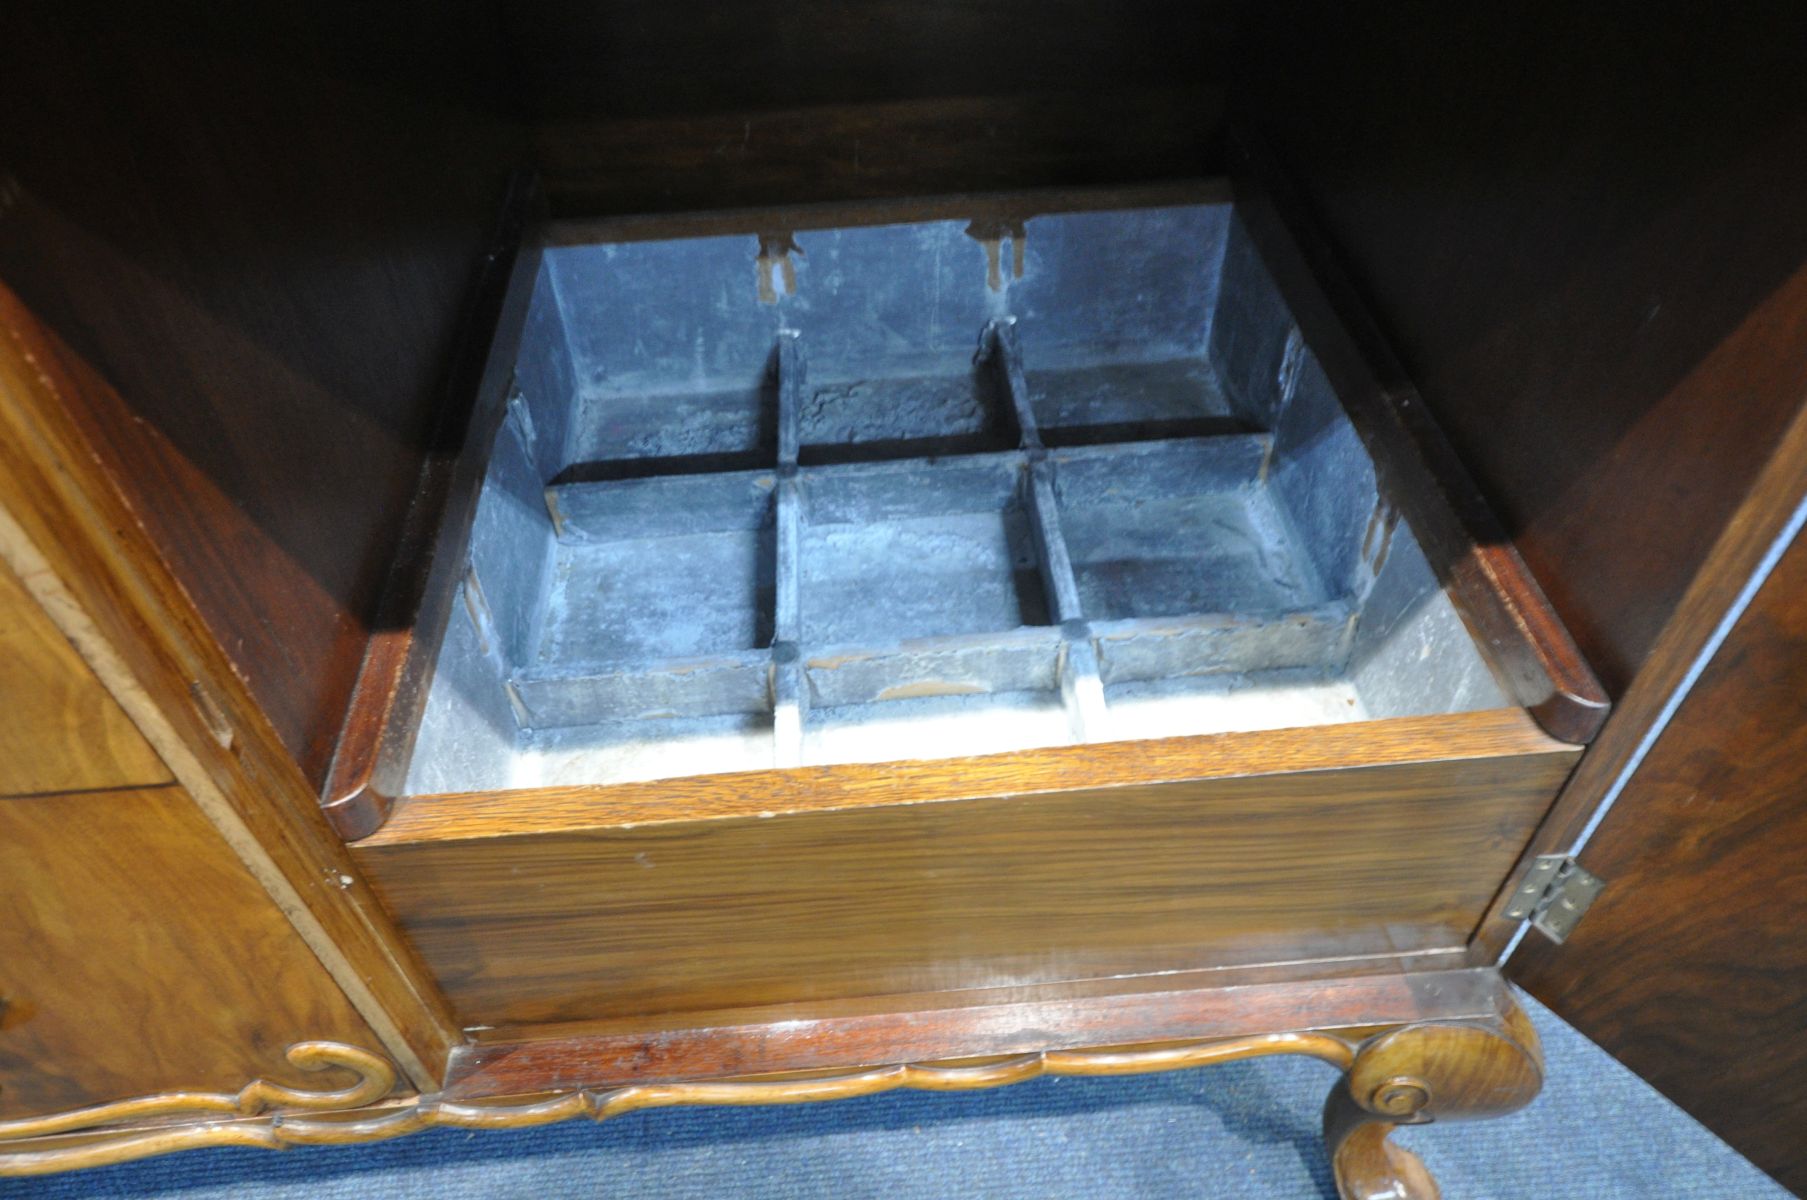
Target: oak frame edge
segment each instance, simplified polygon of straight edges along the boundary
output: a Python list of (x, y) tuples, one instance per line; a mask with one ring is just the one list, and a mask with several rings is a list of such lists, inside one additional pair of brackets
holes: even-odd
[(359, 853), (413, 844), (580, 832), (604, 828), (729, 819), (764, 819), (772, 816), (925, 803), (942, 803), (1214, 779), (1388, 766), (1406, 763), (1576, 752), (1575, 746), (1547, 736), (1523, 710), (1511, 707), (1456, 714), (1140, 741), (1095, 743), (959, 758), (777, 769), (606, 785), (550, 787), (403, 797), (380, 830), (354, 844)]
[(489, 238), (483, 265), (460, 323), (454, 357), (431, 442), (404, 525), (369, 646), (353, 688), (328, 771), (320, 805), (343, 841), (369, 836), (382, 826), (399, 795), (455, 590), (455, 577), (465, 556), (488, 458), (487, 448), (501, 422), (544, 243), (545, 199), (534, 176), (524, 172), (512, 176)]

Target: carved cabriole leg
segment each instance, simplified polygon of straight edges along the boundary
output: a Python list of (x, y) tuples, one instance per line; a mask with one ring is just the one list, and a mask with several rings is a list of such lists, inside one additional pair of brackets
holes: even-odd
[(1325, 1138), (1342, 1200), (1438, 1200), (1440, 1190), (1418, 1156), (1391, 1143), (1388, 1136), (1397, 1125), (1500, 1115), (1522, 1108), (1538, 1094), (1544, 1078), (1540, 1042), (1524, 1011), (1508, 997), (1501, 1017), (1491, 1021), (1413, 1024), (1393, 1029), (1363, 1043), (1348, 1074), (1333, 1087), (1324, 1110)]

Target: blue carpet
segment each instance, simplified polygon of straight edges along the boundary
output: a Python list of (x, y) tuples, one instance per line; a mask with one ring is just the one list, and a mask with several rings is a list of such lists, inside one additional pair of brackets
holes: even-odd
[[(978, 1094), (897, 1093), (818, 1105), (749, 1109), (672, 1109), (512, 1133), (433, 1132), (362, 1148), (203, 1151), (45, 1179), (0, 1181), (0, 1199), (95, 1200), (114, 1197), (179, 1197), (183, 1200), (387, 1200), (591, 1196), (663, 1200), (719, 1200), (726, 1197), (816, 1197), (921, 1200), (931, 1197), (1069, 1197), (1335, 1198), (1318, 1137), (1319, 1106), (1335, 1072), (1312, 1060), (1271, 1059), (1168, 1074), (1112, 1079), (1049, 1079)], [(1527, 1111), (1500, 1119), (1410, 1130), (1395, 1137), (1422, 1154), (1452, 1200), (1656, 1200), (1685, 1197), (1784, 1198), (1788, 1193), (1535, 1002), (1527, 1002), (1544, 1041), (1551, 1074), (1544, 1093)]]

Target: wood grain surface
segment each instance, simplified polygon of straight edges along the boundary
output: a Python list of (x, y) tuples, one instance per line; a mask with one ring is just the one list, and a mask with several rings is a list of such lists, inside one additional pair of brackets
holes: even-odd
[[(1526, 853), (1566, 852), (1620, 775), (1807, 488), (1807, 87), (1807, 11), (1795, 4), (1755, 3), (1709, 31), (1697, 9), (1659, 5), (1629, 22), (1604, 9), (1541, 2), (1481, 12), (1419, 5), (1365, 10), (1314, 1), (1250, 8), (1243, 97), (1307, 198), (1426, 401), (1618, 706)], [(1611, 881), (1599, 904), (1561, 952), (1534, 945), (1513, 966), (1551, 1006), (1796, 1190), (1807, 1189), (1802, 1147), (1800, 964), (1797, 826), (1775, 788), (1798, 788), (1799, 766), (1781, 768), (1801, 706), (1785, 634), (1768, 653), (1746, 651), (1749, 685), (1710, 674), (1624, 793), (1582, 861)], [(1476, 935), (1474, 962), (1494, 962), (1516, 925), (1499, 917), (1502, 897)]]
[(1428, 726), (1381, 721), (1365, 727), (1367, 751), (1347, 734), (1341, 765), (1327, 765), (1323, 746), (1264, 760), (1256, 736), (1086, 748), (1025, 771), (1022, 755), (986, 771), (984, 758), (889, 768), (827, 768), (788, 775), (719, 777), (634, 812), (628, 788), (509, 795), (527, 832), (512, 832), (492, 800), (421, 840), (402, 840), (432, 820), (419, 814), (461, 798), (411, 799), (378, 836), (353, 848), (358, 863), (435, 974), (464, 1024), (502, 1025), (1053, 981), (1311, 958), (1440, 950), (1462, 945), (1578, 753), (1540, 733), (1521, 712), (1506, 710)]
[[(671, 1045), (639, 1044), (644, 1059), (615, 1086), (572, 1082), (602, 1077), (637, 1049), (629, 1044), (541, 1042), (516, 1048), (494, 1043), (466, 1061), (450, 1094), (385, 1099), (394, 1073), (380, 1057), (341, 1043), (311, 1040), (290, 1047), (286, 1056), (300, 1068), (329, 1069), (336, 1082), (295, 1090), (259, 1078), (236, 1092), (161, 1093), (35, 1120), (0, 1121), (0, 1177), (37, 1175), (204, 1147), (266, 1148), (362, 1144), (436, 1128), (498, 1131), (578, 1118), (600, 1120), (645, 1108), (675, 1105), (752, 1105), (824, 1101), (908, 1088), (945, 1092), (1004, 1086), (1045, 1076), (1108, 1076), (1187, 1069), (1267, 1055), (1314, 1056), (1349, 1074), (1334, 1089), (1380, 1100), (1384, 1116), (1474, 1116), (1505, 1107), (1497, 1058), (1487, 1052), (1491, 1034), (1516, 1030), (1534, 1057), (1535, 1039), (1495, 971), (1471, 970), (1360, 979), (1329, 977), (1283, 987), (1168, 991), (1148, 997), (1120, 994), (1058, 1011), (1015, 1003), (977, 1013), (978, 1024), (955, 1029), (935, 1013), (891, 1015), (887, 1027), (799, 1029), (798, 1023), (696, 1031), (682, 1040), (693, 1053), (674, 1059)], [(1018, 1052), (924, 1060), (890, 1057), (950, 1043), (1022, 1047)], [(723, 1066), (780, 1063), (796, 1049), (834, 1066), (717, 1077)], [(1181, 1034), (1120, 1044), (1100, 1039), (1137, 1030)], [(1403, 1114), (1397, 1101), (1404, 1086), (1421, 1106)], [(143, 1120), (159, 1114), (177, 1119), (161, 1124)], [(515, 1088), (499, 1098), (485, 1087)]]
[(1797, 538), (1721, 647), (1583, 852), (1582, 862), (1609, 884), (1564, 947), (1528, 938), (1510, 963), (1514, 976), (1555, 1010), (1795, 1192), (1807, 1187), (1807, 916), (1807, 805), (1802, 802), (1807, 756), (1807, 542)]
[(404, 524), (380, 610), (334, 752), (322, 799), (327, 817), (342, 838), (353, 841), (379, 827), (402, 786), (451, 606), (467, 561), (469, 532), (489, 458), (476, 449), (491, 446), (510, 388), (540, 254), (543, 201), (528, 177), (514, 179), (491, 234), (471, 307), (462, 322), (447, 389), (423, 463), (419, 487)]
[[(1725, 616), (1786, 527), (1807, 491), (1807, 410), (1796, 415), (1761, 468), (1753, 464), (1757, 480), (1728, 523), (1600, 737), (1583, 758), (1525, 851), (1513, 873), (1516, 879), (1538, 854), (1568, 852), (1641, 748), (1647, 735), (1716, 633)], [(1512, 893), (1503, 891), (1478, 930), (1470, 959), (1478, 965), (1495, 963), (1519, 923), (1503, 916)], [(1807, 312), (1807, 271), (1800, 273), (1797, 286), (1777, 294)]]
[(411, 1080), (430, 1086), (455, 1036), (435, 988), (366, 887), (321, 813), (317, 795), (173, 573), (98, 460), (81, 421), (131, 422), (117, 396), (0, 284), (0, 555), (126, 713), (383, 1042), (383, 1048)]
[(267, 1119), (205, 1121), (181, 1126), (90, 1134), (81, 1140), (39, 1139), (29, 1149), (0, 1150), (0, 1175), (28, 1176), (122, 1162), (180, 1150), (213, 1147), (282, 1149), (299, 1146), (360, 1145), (438, 1128), (491, 1131), (527, 1128), (581, 1118), (601, 1121), (640, 1110), (676, 1106), (748, 1106), (811, 1103), (868, 1096), (899, 1089), (952, 1092), (1007, 1086), (1043, 1077), (1099, 1077), (1186, 1069), (1276, 1055), (1304, 1055), (1342, 1068), (1356, 1056), (1356, 1046), (1333, 1033), (1297, 1032), (1151, 1046), (1046, 1051), (1001, 1059), (892, 1064), (860, 1070), (719, 1081), (630, 1084), (607, 1090), (578, 1089), (507, 1103), (467, 1104), (431, 1094), (358, 1112), (311, 1114), (286, 1113)]
[(1364, 1043), (1344, 1078), (1333, 1085), (1325, 1107), (1324, 1130), (1340, 1200), (1440, 1200), (1442, 1192), (1418, 1155), (1386, 1140), (1396, 1125), (1490, 1117), (1514, 1111), (1530, 1103), (1543, 1087), (1544, 1065), (1537, 1031), (1517, 1001), (1506, 995), (1495, 1020), (1462, 1023), (1426, 1022), (1384, 1032)]
[(0, 796), (169, 783), (171, 774), (63, 635), (40, 610), (12, 572), (0, 562), (0, 703), (6, 715), (0, 721)]
[(864, 1007), (811, 1018), (796, 1010), (723, 1014), (645, 1031), (573, 1028), (550, 1037), (547, 1029), (485, 1031), (477, 1042), (455, 1051), (447, 1081), (448, 1097), (466, 1099), (640, 1080), (715, 1079), (740, 1075), (837, 1069), (860, 1064), (1019, 1054), (1081, 1046), (1151, 1044), (1182, 1039), (1250, 1036), (1311, 1028), (1359, 1037), (1366, 1030), (1410, 1021), (1485, 1019), (1497, 1014), (1502, 994), (1497, 973), (1484, 969), (1405, 972), (1399, 969), (1364, 977), (1342, 976), (1334, 964), (1318, 964), (1314, 978), (1224, 986), (1162, 978), (1097, 981), (1056, 996), (1053, 989), (1010, 989), (954, 1007), (955, 994), (907, 1005), (870, 1000)]
[(802, 0), (777, 6), (764, 0), (719, 0), (705, 19), (654, 0), (622, 0), (606, 5), (559, 0), (518, 0), (501, 11), (499, 32), (514, 51), (519, 105), (535, 121), (612, 114), (638, 118), (677, 114), (751, 112), (862, 103), (1033, 92), (1105, 95), (1128, 87), (1222, 80), (1237, 5), (1223, 0), (1176, 6), (1156, 0), (995, 0), (979, 6), (955, 0), (881, 0), (849, 6), (828, 0)]
[(1000, 0), (978, 5), (940, 0), (844, 5), (813, 0), (776, 6), (759, 0), (725, 0), (710, 7), (709, 19), (642, 0), (604, 6), (531, 0), (502, 9), (502, 35), (513, 48), (514, 86), (556, 214), (660, 212), (1036, 186), (1111, 183), (1197, 176), (1215, 150), (1237, 5), (1224, 0), (1175, 6), (1154, 0)]
[(1172, 178), (1142, 183), (1118, 183), (1083, 186), (1026, 186), (1002, 191), (973, 190), (951, 193), (924, 192), (907, 196), (816, 201), (778, 206), (723, 207), (704, 210), (637, 212), (555, 218), (546, 223), (545, 242), (551, 246), (751, 235), (781, 227), (793, 232), (893, 224), (976, 219), (1023, 221), (1038, 214), (1092, 212), (1232, 202), (1235, 194), (1227, 175)]
[(387, 825), (355, 847), (362, 852), (415, 843), (448, 842), (727, 818), (740, 818), (1149, 784), (1305, 772), (1329, 772), (1432, 761), (1451, 762), (1540, 755), (1564, 750), (1517, 709), (1500, 709), (1438, 716), (1053, 748), (972, 757), (812, 767), (681, 778), (606, 786), (554, 787), (407, 797), (397, 805)]
[(371, 1047), (377, 1040), (304, 942), (179, 786), (0, 800), (0, 1118), (6, 1120), (173, 1089), (236, 1090), (254, 1077), (317, 1089), (322, 1079), (290, 1066), (283, 1053), (293, 1041), (325, 1037)]
[(290, 10), (259, 7), (123, 14), (101, 0), (25, 0), (10, 7), (0, 60), (0, 279), (120, 392), (126, 408), (88, 425), (94, 445), (288, 748), (317, 786), (323, 780), (433, 431), (457, 327), (508, 172), (526, 150), (520, 132), (479, 110), (499, 65), (478, 12), (443, 12), (435, 20), (330, 1)]

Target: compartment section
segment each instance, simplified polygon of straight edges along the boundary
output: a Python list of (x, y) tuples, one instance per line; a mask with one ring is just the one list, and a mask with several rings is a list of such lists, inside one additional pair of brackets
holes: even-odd
[(821, 230), (798, 234), (794, 241), (796, 292), (781, 298), (791, 327), (802, 331), (808, 372), (797, 385), (800, 461), (806, 465), (1001, 451), (1014, 448), (1019, 440), (996, 374), (974, 358), (975, 340), (996, 308), (988, 292), (972, 285), (980, 247), (957, 222)]
[(1222, 263), (1230, 230), (1228, 205), (1061, 215), (1031, 220), (1023, 225), (1024, 271), (1010, 286), (1010, 305), (1024, 350), (1027, 389), (1042, 443), (1053, 447), (1253, 431), (1258, 428), (1221, 383), (1209, 347), (1220, 306)]
[(871, 645), (902, 639), (991, 632), (1048, 623), (1031, 524), (1021, 498), (1022, 465), (1015, 456), (849, 468), (811, 475), (803, 487), (802, 580), (802, 640), (816, 646)]
[(842, 378), (813, 382), (800, 388), (800, 407), (797, 419), (801, 462), (809, 465), (915, 457), (919, 455), (994, 451), (1015, 447), (1017, 433), (995, 373), (961, 355), (946, 363), (891, 363), (890, 374), (877, 377)]
[(803, 680), (809, 713), (800, 754), (803, 762), (879, 761), (895, 758), (900, 747), (930, 742), (945, 756), (1063, 744), (1072, 738), (1060, 691), (1061, 632), (1051, 627), (1050, 581), (1037, 534), (1027, 463), (1018, 454), (840, 467), (815, 473), (805, 480), (801, 630), (806, 651)]
[(574, 462), (564, 469), (565, 480), (596, 480), (752, 468), (769, 461), (776, 449), (776, 398), (770, 372), (753, 371), (754, 378), (738, 387), (641, 395), (588, 397), (578, 407), (572, 427), (579, 432), (570, 451)]
[(776, 451), (777, 417), (775, 337), (782, 324), (776, 309), (757, 303), (752, 293), (753, 263), (741, 238), (702, 238), (679, 241), (566, 247), (547, 254), (549, 286), (563, 315), (573, 392), (557, 399), (572, 412), (555, 471), (546, 477), (563, 482), (748, 469), (771, 465)]
[(562, 248), (549, 252), (518, 374), (521, 392), (496, 440), (473, 532), (459, 633), (447, 636), (408, 783), (415, 793), (542, 783), (615, 783), (753, 769), (1000, 753), (1065, 744), (1324, 724), (1499, 707), (1506, 699), (1406, 527), (1382, 496), (1372, 461), (1228, 204)]
[(571, 484), (546, 492), (560, 530), (552, 586), (547, 602), (547, 621), (533, 662), (536, 667), (634, 661), (761, 649), (770, 645), (774, 598), (774, 476), (768, 472), (636, 480), (609, 484)]
[[(1429, 964), (1460, 961), (1466, 941), (1580, 752), (1542, 732), (1497, 654), (1526, 588), (1451, 573), (1485, 559), (1436, 485), (1419, 489), (1371, 418), (1376, 393), (1320, 310), (1304, 336), (1229, 204), (1214, 204), (553, 249), (514, 404), (493, 449), (466, 570), (401, 803), (353, 852), (467, 1023), (640, 1022), (777, 1004), (793, 1015), (927, 990), (1006, 988), (1373, 956)], [(1461, 613), (1394, 501), (1402, 495), (1431, 536)]]
[(1276, 613), (1321, 604), (1330, 598), (1312, 560), (1310, 543), (1296, 538), (1263, 480), (1271, 443), (1266, 437), (1244, 436), (1151, 444), (1102, 452), (1068, 452), (1054, 456), (1055, 492), (1081, 604), (1087, 614), (1102, 620), (1145, 617), (1175, 617), (1190, 613)]
[(1208, 359), (1193, 357), (1165, 361), (1073, 366), (1037, 370), (1030, 380), (1035, 418), (1046, 446), (1068, 446), (1244, 431), (1252, 427), (1235, 412)]
[(758, 711), (766, 707), (766, 649), (771, 642), (775, 598), (772, 475), (730, 474), (571, 484), (546, 492), (559, 528), (538, 650), (513, 676), (525, 724), (541, 729), (626, 719), (648, 720)]

